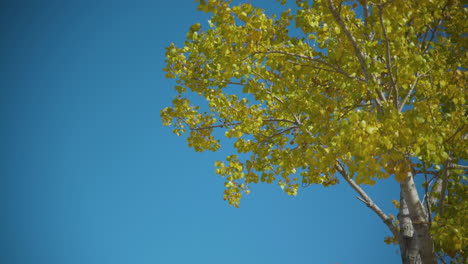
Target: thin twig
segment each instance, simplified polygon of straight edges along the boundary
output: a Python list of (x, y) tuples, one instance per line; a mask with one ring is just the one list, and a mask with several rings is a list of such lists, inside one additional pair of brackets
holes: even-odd
[(291, 126), (293, 127), (289, 127), (285, 129), (278, 131), (275, 133), (269, 136), (265, 139), (260, 141), (259, 143), (267, 142), (268, 141), (275, 137), (284, 133), (293, 129), (297, 128), (297, 126)]
[[(284, 51), (278, 50), (268, 50), (270, 51), (262, 52), (257, 52), (255, 53), (274, 54), (279, 54), (286, 55), (303, 59), (307, 61), (317, 62), (318, 63), (326, 66), (331, 68), (333, 70), (322, 68), (317, 66), (309, 65), (304, 65), (300, 64), (298, 65), (304, 66), (317, 67), (315, 68), (320, 69), (341, 74), (351, 79), (355, 79), (361, 81), (366, 81), (361, 78), (357, 77), (353, 77), (342, 69), (332, 64), (322, 60), (308, 56), (300, 54), (292, 53)], [(295, 62), (289, 61), (293, 64)]]
[(427, 208), (428, 216), (428, 222), (432, 222), (431, 211), (431, 206), (430, 202), (432, 199), (431, 200), (431, 195), (428, 189), (429, 187), (428, 176), (426, 169), (426, 165), (427, 164), (423, 163), (424, 169), (424, 174), (425, 184), (424, 188), (425, 194), (425, 203)]
[[(350, 107), (346, 107), (342, 110), (347, 110), (342, 113), (342, 115), (337, 119), (339, 120), (346, 116), (348, 113), (357, 108), (362, 107), (367, 107), (373, 105), (371, 104), (357, 104), (359, 105), (348, 106)], [(346, 109), (347, 108), (349, 109)]]
[[(234, 126), (242, 124), (242, 122), (236, 122), (234, 123), (226, 123), (215, 125), (203, 127), (195, 127), (197, 128), (190, 127), (190, 130), (196, 131), (198, 130), (202, 130), (218, 128), (226, 127), (230, 126)], [(293, 124), (298, 124), (294, 121), (293, 121), (286, 119), (277, 119), (271, 118), (269, 119), (264, 119), (261, 121), (266, 122), (285, 122)]]
[(446, 262), (441, 254), (442, 253), (436, 252), (436, 254), (438, 258), (443, 264), (447, 264), (447, 262)]
[(285, 119), (263, 119), (264, 122), (286, 122), (294, 124), (296, 124), (296, 122), (291, 120)]
[(422, 39), (421, 46), (421, 51), (424, 51), (425, 49), (425, 44), (427, 40), (428, 34), (430, 30), (430, 28), (428, 25), (427, 28), (424, 34), (423, 41)]
[(354, 77), (338, 68), (332, 70), (317, 66), (308, 64), (302, 64), (291, 61), (287, 61), (295, 65), (297, 65), (305, 67), (309, 67), (320, 70), (323, 70), (327, 72), (342, 74), (343, 75), (350, 79), (359, 80), (357, 81), (365, 82), (365, 80), (359, 77)]
[(416, 78), (412, 85), (411, 85), (409, 90), (407, 94), (403, 100), (402, 100), (398, 111), (401, 112), (402, 112), (403, 109), (407, 101), (408, 101), (418, 82), (420, 77), (424, 76), (422, 75), (417, 74), (416, 77)]
[(234, 123), (226, 123), (217, 125), (202, 127), (194, 127), (196, 128), (190, 127), (190, 130), (196, 131), (201, 130), (212, 129), (216, 128), (220, 128), (230, 126), (234, 126), (242, 124), (242, 122), (238, 122)]
[(424, 173), (432, 175), (438, 175), (439, 172), (435, 171), (431, 171), (417, 170), (415, 168), (414, 173), (415, 174), (424, 174)]
[(444, 143), (448, 143), (453, 138), (461, 131), (467, 126), (465, 125), (463, 125), (455, 131), (454, 134), (451, 135), (448, 139), (444, 140)]
[(425, 53), (427, 52), (429, 48), (429, 44), (426, 44), (432, 42), (436, 35), (438, 28), (442, 23), (442, 19), (439, 19), (435, 28), (432, 29), (431, 33), (431, 37), (428, 42), (424, 41), (422, 45), (423, 53)]
[[(438, 29), (442, 23), (444, 19), (440, 19), (437, 21), (437, 25), (433, 28), (431, 33), (431, 37), (428, 42), (426, 42), (427, 38), (427, 32), (429, 31), (426, 31), (426, 33), (422, 42), (421, 47), (422, 52), (425, 53), (427, 52), (429, 48), (429, 44), (426, 43), (429, 43), (433, 41), (436, 35)], [(448, 6), (451, 1), (452, 0), (447, 0), (443, 8), (442, 9), (442, 13), (444, 13)], [(430, 29), (430, 27), (427, 28)]]
[(356, 196), (356, 198), (368, 206), (369, 206), (369, 203), (359, 196)]
[[(245, 84), (244, 83), (229, 81), (225, 81), (213, 80), (209, 80), (212, 82), (216, 82), (226, 84), (236, 85), (245, 86)], [(200, 81), (204, 81), (202, 79), (198, 78), (192, 78), (192, 80)]]

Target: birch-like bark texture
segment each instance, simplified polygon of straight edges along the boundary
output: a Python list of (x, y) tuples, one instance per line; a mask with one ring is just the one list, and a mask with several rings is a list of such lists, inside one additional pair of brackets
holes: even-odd
[[(425, 211), (424, 207), (419, 198), (418, 192), (415, 185), (412, 172), (408, 172), (408, 175), (400, 184), (401, 191), (405, 206), (407, 207), (409, 216), (410, 216), (413, 228), (413, 237), (411, 243), (416, 245), (423, 264), (437, 264), (432, 237), (431, 238), (427, 213)], [(409, 255), (410, 261), (417, 261), (416, 252), (410, 250)]]
[(400, 234), (401, 238), (399, 241), (400, 250), (403, 264), (422, 264), (418, 249), (414, 239), (414, 231), (413, 226), (406, 201), (405, 200), (401, 191), (400, 193), (400, 204), (399, 213), (397, 217), (400, 223)]

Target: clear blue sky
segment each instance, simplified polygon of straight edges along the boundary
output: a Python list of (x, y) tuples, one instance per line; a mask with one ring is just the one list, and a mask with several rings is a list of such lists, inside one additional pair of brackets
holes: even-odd
[[(1, 176), (2, 230), (0, 263), (11, 264), (150, 264), (192, 263), (215, 264), (280, 264), (334, 264), (399, 263), (398, 247), (384, 245), (383, 237), (390, 234), (380, 219), (355, 198), (355, 194), (344, 184), (331, 188), (315, 186), (302, 190), (297, 197), (288, 197), (275, 185), (258, 185), (242, 203), (240, 209), (230, 207), (222, 200), (223, 180), (214, 173), (213, 161), (223, 159), (232, 149), (225, 145), (219, 153), (196, 153), (187, 147), (185, 140), (172, 134), (170, 129), (161, 125), (159, 110), (171, 104), (174, 81), (164, 79), (164, 47), (171, 42), (182, 43), (190, 24), (207, 21), (208, 17), (196, 10), (196, 4), (190, 0), (169, 1), (148, 0), (120, 1), (11, 1), (0, 3), (0, 76), (2, 167)], [(387, 212), (395, 213), (389, 200), (399, 198), (396, 182), (390, 180), (367, 190)], [(251, 0), (252, 4), (270, 8), (273, 0)]]

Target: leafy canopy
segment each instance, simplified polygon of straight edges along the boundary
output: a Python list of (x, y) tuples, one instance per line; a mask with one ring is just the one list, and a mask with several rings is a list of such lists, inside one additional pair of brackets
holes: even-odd
[[(188, 132), (188, 145), (197, 151), (218, 150), (220, 146), (217, 130), (222, 130), (238, 152), (216, 163), (216, 173), (226, 178), (224, 200), (237, 207), (243, 194), (248, 193), (251, 185), (259, 182), (276, 183), (289, 195), (296, 195), (301, 185), (320, 184), (328, 186), (338, 183), (337, 170), (344, 168), (356, 183), (372, 185), (378, 180), (394, 175), (397, 181), (404, 179), (409, 171), (424, 167), (439, 171), (449, 161), (454, 163), (468, 159), (468, 149), (464, 135), (468, 132), (467, 119), (467, 35), (468, 29), (467, 8), (457, 0), (439, 1), (396, 0), (384, 2), (363, 0), (347, 2), (336, 0), (296, 1), (294, 12), (288, 9), (276, 15), (268, 16), (265, 11), (248, 3), (234, 4), (230, 1), (216, 0), (199, 0), (199, 10), (213, 14), (206, 29), (199, 24), (191, 26), (183, 46), (170, 45), (167, 49), (166, 77), (176, 79), (178, 93), (171, 105), (160, 112), (165, 125), (172, 125), (177, 136)], [(467, 223), (466, 180), (461, 170), (450, 170), (448, 191), (446, 217), (439, 216), (441, 227), (450, 229), (435, 235), (455, 251), (459, 251), (466, 240), (467, 229), (463, 223)], [(205, 99), (197, 106), (190, 101), (193, 93)]]

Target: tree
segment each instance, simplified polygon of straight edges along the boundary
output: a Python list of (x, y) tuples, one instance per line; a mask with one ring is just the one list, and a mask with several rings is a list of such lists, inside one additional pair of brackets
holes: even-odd
[[(225, 162), (216, 162), (216, 172), (225, 178), (224, 199), (237, 208), (242, 195), (250, 192), (249, 186), (260, 182), (277, 183), (287, 194), (296, 195), (301, 186), (316, 184), (330, 186), (342, 182), (351, 186), (359, 195), (359, 199), (379, 217), (393, 234), (386, 242), (399, 244), (403, 263), (444, 263), (448, 259), (462, 264), (468, 257), (468, 234), (467, 167), (463, 163), (468, 157), (467, 61), (468, 21), (466, 5), (459, 0), (438, 1), (392, 0), (385, 1), (297, 0), (294, 12), (289, 9), (269, 17), (265, 11), (248, 3), (235, 4), (227, 0), (198, 0), (200, 10), (213, 14), (205, 30), (198, 24), (191, 26), (183, 47), (167, 46), (166, 77), (176, 79), (177, 94), (171, 105), (160, 112), (164, 125), (172, 125), (177, 136), (188, 132), (188, 145), (198, 151), (216, 151), (220, 146), (217, 130), (223, 130), (238, 153), (228, 156)], [(399, 212), (397, 219), (383, 212), (363, 190), (362, 185), (371, 185), (390, 176), (400, 183), (400, 201), (393, 201)], [(195, 106), (191, 101), (193, 93), (205, 99)]]

